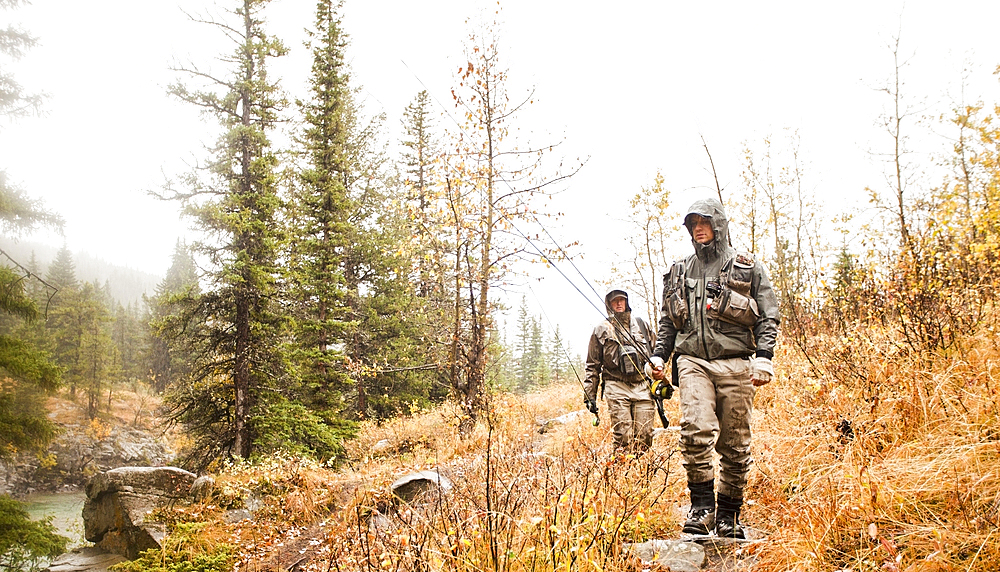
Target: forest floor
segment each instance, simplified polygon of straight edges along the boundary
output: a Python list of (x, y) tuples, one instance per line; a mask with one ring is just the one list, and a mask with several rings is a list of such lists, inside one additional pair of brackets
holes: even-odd
[[(527, 395), (494, 394), (473, 435), (461, 440), (456, 432), (461, 413), (450, 404), (379, 424), (366, 422), (348, 446), (348, 462), (333, 467), (289, 455), (274, 455), (256, 462), (215, 466), (216, 493), (203, 503), (163, 513), (172, 530), (156, 562), (223, 559), (227, 570), (422, 570), (598, 570), (602, 572), (653, 569), (633, 556), (628, 545), (658, 539), (678, 539), (688, 499), (675, 431), (659, 430), (652, 450), (638, 457), (614, 455), (605, 408), (598, 427), (582, 409), (579, 385), (575, 382), (545, 388)], [(962, 350), (929, 358), (905, 352), (899, 342), (871, 332), (848, 345), (832, 340), (825, 346), (839, 353), (833, 361), (806, 360), (785, 346), (776, 357), (777, 380), (757, 391), (753, 421), (755, 459), (742, 519), (761, 541), (726, 547), (722, 558), (706, 559), (705, 570), (901, 572), (993, 571), (1000, 557), (1000, 410), (1000, 347), (992, 334), (968, 340)], [(401, 476), (433, 470), (450, 484), (405, 502), (391, 494), (392, 484)], [(124, 402), (116, 419), (127, 420), (148, 405)], [(252, 519), (232, 521), (225, 516), (240, 508), (252, 510)], [(667, 417), (677, 424), (677, 399), (666, 402)], [(131, 570), (154, 569), (139, 560)]]

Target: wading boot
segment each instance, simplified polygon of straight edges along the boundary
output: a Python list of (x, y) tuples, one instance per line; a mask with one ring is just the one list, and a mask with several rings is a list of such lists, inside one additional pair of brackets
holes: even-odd
[(689, 483), (691, 507), (687, 520), (684, 524), (682, 532), (689, 534), (707, 535), (714, 528), (716, 515), (715, 502), (714, 479), (701, 483)]
[(718, 494), (718, 506), (717, 519), (715, 525), (715, 533), (720, 537), (739, 539), (745, 539), (744, 531), (739, 521), (739, 517), (743, 501), (741, 497), (730, 497), (726, 495)]

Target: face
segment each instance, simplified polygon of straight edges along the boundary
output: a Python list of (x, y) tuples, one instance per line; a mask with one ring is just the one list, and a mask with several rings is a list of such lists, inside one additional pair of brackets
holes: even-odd
[(709, 244), (714, 238), (714, 231), (711, 225), (711, 220), (697, 215), (693, 215), (690, 217), (691, 225), (691, 234), (696, 243), (703, 244)]
[(627, 305), (627, 301), (625, 297), (617, 297), (611, 301), (611, 307), (614, 312), (618, 313), (625, 312)]

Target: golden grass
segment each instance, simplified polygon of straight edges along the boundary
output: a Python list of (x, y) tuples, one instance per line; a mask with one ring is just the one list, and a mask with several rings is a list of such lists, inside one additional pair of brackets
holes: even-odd
[[(262, 503), (255, 520), (228, 526), (230, 544), (241, 547), (240, 569), (252, 569), (318, 521), (325, 523), (321, 533), (303, 544), (313, 554), (307, 570), (597, 570), (608, 572), (636, 569), (636, 563), (624, 555), (624, 543), (678, 536), (688, 494), (674, 432), (661, 433), (650, 452), (638, 458), (613, 457), (606, 412), (601, 427), (592, 427), (588, 413), (540, 434), (541, 423), (582, 407), (579, 384), (566, 384), (525, 396), (493, 395), (490, 414), (467, 440), (457, 438), (457, 411), (449, 405), (379, 424), (366, 424), (348, 447), (353, 461), (339, 471), (300, 459), (276, 456), (264, 462), (229, 467), (218, 476), (219, 494), (200, 510), (206, 518), (254, 497)], [(931, 359), (911, 354), (887, 332), (875, 329), (847, 338), (817, 340), (816, 369), (786, 344), (776, 358), (778, 379), (758, 391), (754, 420), (754, 465), (742, 520), (769, 539), (752, 547), (754, 572), (893, 571), (987, 572), (1000, 568), (1000, 414), (997, 401), (1000, 350), (990, 331), (966, 339), (961, 350)], [(406, 473), (435, 467), (455, 482), (453, 491), (436, 502), (408, 505), (388, 493), (391, 482)], [(676, 424), (677, 400), (668, 403), (668, 415)]]

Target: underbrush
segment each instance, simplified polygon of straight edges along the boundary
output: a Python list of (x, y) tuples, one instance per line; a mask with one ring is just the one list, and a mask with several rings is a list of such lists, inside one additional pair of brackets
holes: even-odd
[(996, 376), (1000, 371), (1000, 353), (989, 329), (964, 341), (961, 351), (931, 357), (913, 354), (886, 330), (862, 331), (852, 339), (823, 339), (826, 348), (823, 375), (818, 376), (800, 360), (784, 359), (780, 379), (758, 396), (758, 411), (764, 414), (755, 436), (758, 475), (748, 493), (763, 509), (758, 513), (771, 538), (759, 555), (759, 570), (944, 571), (993, 571), (1000, 560), (1000, 541), (995, 533), (1000, 522), (1000, 427)]
[[(189, 508), (183, 522), (215, 522), (197, 534), (210, 535), (219, 546), (232, 546), (235, 570), (291, 567), (303, 570), (500, 570), (505, 571), (634, 570), (637, 562), (626, 556), (627, 543), (677, 537), (688, 498), (674, 431), (661, 432), (650, 452), (638, 457), (613, 455), (607, 419), (596, 429), (587, 413), (541, 434), (543, 422), (580, 408), (579, 386), (564, 385), (526, 396), (493, 395), (490, 414), (467, 440), (457, 439), (457, 412), (446, 407), (364, 427), (348, 446), (353, 461), (337, 471), (299, 458), (277, 456), (260, 463), (239, 464), (219, 471), (216, 495), (203, 506)], [(860, 331), (855, 339), (818, 339), (827, 353), (811, 364), (785, 346), (776, 358), (778, 379), (758, 391), (754, 419), (754, 464), (742, 520), (767, 539), (742, 548), (754, 571), (994, 571), (1000, 559), (1000, 413), (997, 402), (1000, 350), (988, 329), (952, 354), (930, 358), (910, 353), (884, 330)], [(403, 503), (388, 491), (401, 474), (435, 468), (454, 483), (448, 494), (429, 493), (417, 503)], [(222, 510), (243, 508), (253, 503), (254, 519), (223, 525)], [(299, 563), (278, 554), (294, 544), (296, 553)], [(667, 403), (669, 418), (676, 419), (677, 399)]]

